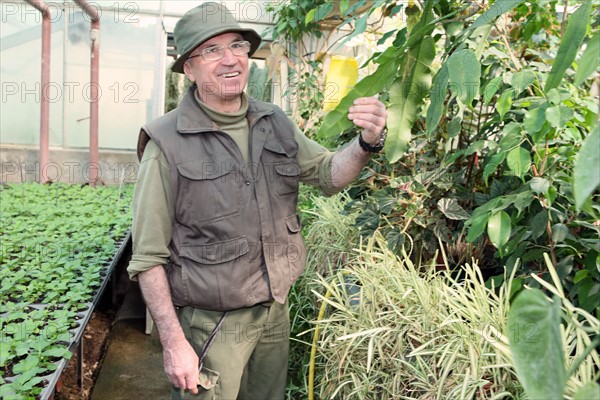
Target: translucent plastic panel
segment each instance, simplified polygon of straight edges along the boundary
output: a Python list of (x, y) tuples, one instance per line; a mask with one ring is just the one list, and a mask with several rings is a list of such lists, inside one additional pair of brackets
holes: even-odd
[[(267, 4), (282, 1), (280, 0), (222, 0), (218, 2), (224, 5), (231, 12), (242, 27), (255, 29), (260, 35), (269, 26), (273, 24), (274, 18), (273, 13), (266, 10)], [(164, 22), (166, 31), (172, 32), (176, 23), (185, 12), (186, 12), (202, 3), (198, 1), (187, 1), (183, 0), (177, 1), (170, 0), (163, 3), (165, 17)], [(140, 5), (146, 3), (140, 1)]]
[[(271, 12), (266, 11), (267, 4), (274, 4), (282, 0), (221, 0), (216, 2), (226, 6), (228, 10), (232, 13), (239, 22), (245, 22), (254, 24), (261, 23), (271, 23), (274, 19)], [(171, 0), (163, 2), (164, 11), (170, 14), (177, 14), (182, 15), (187, 11), (201, 4), (201, 1)], [(145, 8), (145, 2), (139, 2), (140, 6)]]
[[(137, 15), (134, 21), (116, 21), (109, 19), (101, 21), (100, 44), (99, 119), (99, 145), (103, 148), (132, 149), (136, 147), (138, 133), (141, 126), (161, 113), (161, 108), (158, 83), (164, 85), (163, 79), (156, 79), (162, 71), (161, 59), (165, 48), (163, 37), (157, 25), (157, 18)], [(65, 103), (65, 142), (68, 147), (87, 147), (89, 143), (90, 87), (90, 66), (89, 25), (80, 14), (74, 23), (69, 24), (66, 57), (66, 86), (72, 86), (74, 96)]]
[[(42, 18), (39, 12), (25, 2), (0, 2), (0, 94), (0, 143), (34, 145), (39, 144), (40, 128), (40, 114), (42, 95), (46, 96), (50, 103), (50, 145), (62, 145), (62, 108), (61, 87), (63, 71), (63, 24), (52, 23), (51, 45), (50, 82), (44, 89), (41, 85), (41, 76)], [(57, 17), (58, 13), (54, 12), (52, 17)]]
[[(0, 116), (0, 141), (5, 144), (35, 145), (39, 143), (41, 97), (46, 96), (50, 101), (50, 142), (51, 146), (88, 147), (91, 97), (90, 70), (90, 18), (69, 2), (62, 10), (58, 4), (52, 8), (51, 79), (46, 88), (41, 88), (41, 41), (42, 19), (39, 12), (24, 2), (1, 2), (0, 78), (1, 91)], [(141, 13), (124, 13), (125, 7), (122, 3), (119, 11), (103, 9), (100, 23), (99, 144), (101, 148), (135, 149), (140, 126), (162, 113), (162, 98), (166, 36), (157, 17)]]

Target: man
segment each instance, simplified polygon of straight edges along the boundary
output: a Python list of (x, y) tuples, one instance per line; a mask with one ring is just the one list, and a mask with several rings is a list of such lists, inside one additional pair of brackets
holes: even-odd
[(304, 269), (306, 257), (296, 210), (299, 180), (320, 187), (325, 194), (334, 194), (352, 181), (369, 159), (370, 152), (382, 150), (387, 110), (376, 98), (361, 98), (350, 108), (348, 116), (362, 130), (361, 137), (337, 152), (331, 152), (305, 137), (277, 106), (248, 98), (243, 91), (248, 81), (248, 60), (262, 41), (256, 31), (241, 28), (222, 3), (204, 3), (184, 14), (174, 29), (175, 43), (181, 55), (172, 66), (173, 72), (184, 73), (194, 83), (176, 109), (142, 127), (137, 150), (141, 161), (133, 206), (133, 256), (128, 270), (132, 279), (137, 279), (158, 330), (163, 349), (165, 371), (174, 387), (173, 398), (182, 398), (186, 391), (203, 399), (284, 399), (286, 381), (289, 339), (289, 321), (287, 297), (290, 287)]

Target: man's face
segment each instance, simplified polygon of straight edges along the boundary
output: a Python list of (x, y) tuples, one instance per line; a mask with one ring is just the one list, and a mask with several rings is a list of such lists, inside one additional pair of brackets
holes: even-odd
[[(225, 33), (209, 39), (196, 48), (191, 54), (189, 59), (184, 63), (184, 72), (189, 79), (197, 83), (199, 95), (202, 101), (216, 109), (221, 106), (238, 100), (248, 81), (248, 55), (237, 56), (227, 47), (232, 43), (243, 39), (239, 33)], [(202, 51), (213, 46), (221, 46), (225, 47), (223, 58), (213, 61), (207, 61), (200, 55)]]

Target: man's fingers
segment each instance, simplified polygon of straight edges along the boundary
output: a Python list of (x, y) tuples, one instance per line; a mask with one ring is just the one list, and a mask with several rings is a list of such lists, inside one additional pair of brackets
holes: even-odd
[(375, 104), (380, 103), (379, 99), (376, 97), (364, 97), (356, 99), (353, 103), (354, 105), (367, 104)]
[(358, 98), (349, 109), (348, 118), (354, 122), (356, 126), (375, 132), (377, 132), (385, 127), (387, 116), (387, 111), (384, 104), (376, 98), (372, 97)]
[(366, 130), (374, 132), (377, 132), (382, 129), (376, 124), (370, 121), (366, 120), (354, 120), (355, 125)]
[(367, 104), (365, 105), (354, 105), (349, 108), (349, 113), (367, 113), (371, 114), (382, 115), (386, 114), (386, 112), (385, 108), (382, 103), (381, 105), (375, 104)]
[(198, 392), (198, 388), (199, 382), (198, 373), (196, 372), (195, 376), (186, 378), (187, 386), (187, 390), (189, 390), (192, 394), (196, 395)]
[(380, 135), (386, 125), (387, 115), (387, 111), (384, 104), (375, 97), (367, 97), (356, 99), (353, 104), (349, 109), (348, 114), (348, 118), (358, 127), (363, 128), (364, 138), (368, 143), (372, 143), (380, 139)]
[(373, 114), (365, 114), (361, 113), (359, 114), (350, 114), (349, 117), (356, 126), (375, 132), (377, 132), (381, 130), (385, 127), (386, 121), (385, 117), (380, 117)]
[(182, 390), (188, 390), (195, 395), (198, 392), (199, 378), (198, 368), (199, 360), (197, 355), (191, 345), (186, 340), (177, 345), (163, 350), (164, 358), (164, 365), (165, 371), (170, 380), (174, 385)]
[(197, 370), (194, 374), (187, 374), (173, 375), (169, 377), (170, 381), (172, 382), (174, 386), (180, 389), (189, 391), (193, 394), (196, 395), (198, 392), (199, 379)]
[(185, 377), (183, 376), (174, 375), (176, 376), (171, 376), (170, 379), (171, 381), (174, 386), (180, 389), (184, 389), (186, 388)]

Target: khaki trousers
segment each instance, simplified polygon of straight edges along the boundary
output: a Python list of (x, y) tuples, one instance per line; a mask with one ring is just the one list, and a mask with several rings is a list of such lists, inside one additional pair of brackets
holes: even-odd
[[(201, 385), (197, 397), (187, 392), (182, 394), (179, 389), (173, 388), (171, 400), (189, 399), (214, 400), (283, 400), (285, 397), (290, 333), (288, 305), (275, 302), (269, 305), (257, 305), (253, 307), (228, 312), (218, 333), (203, 362), (203, 370), (200, 374)], [(179, 310), (179, 319), (185, 334), (199, 356), (203, 345), (221, 317), (221, 312), (203, 310), (190, 307), (184, 307)]]

